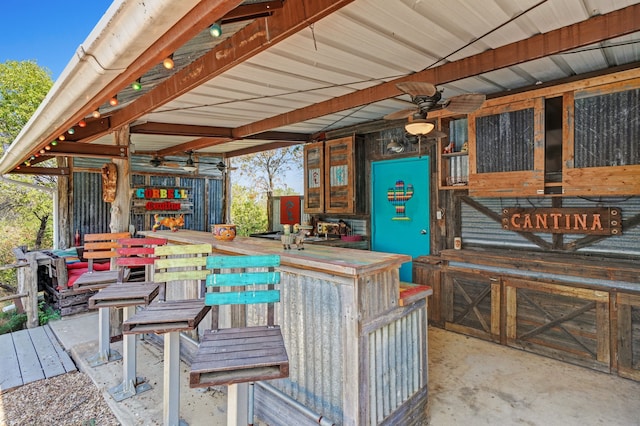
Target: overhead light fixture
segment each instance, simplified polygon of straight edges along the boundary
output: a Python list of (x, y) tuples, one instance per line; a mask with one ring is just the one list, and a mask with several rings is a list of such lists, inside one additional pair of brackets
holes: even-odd
[(188, 172), (193, 172), (197, 170), (197, 168), (192, 157), (192, 153), (191, 151), (187, 154), (189, 154), (189, 156), (184, 166), (182, 167), (183, 169), (184, 170)]
[(405, 126), (405, 130), (409, 133), (413, 135), (423, 135), (427, 134), (432, 131), (435, 127), (434, 123), (429, 122), (425, 119), (421, 118), (417, 118), (409, 122)]
[(221, 22), (219, 21), (217, 22), (216, 22), (210, 26), (209, 31), (210, 35), (215, 38), (220, 37), (222, 34)]
[(141, 78), (139, 78), (131, 84), (131, 86), (134, 91), (138, 91), (142, 89)]
[(167, 69), (173, 69), (175, 64), (173, 58), (173, 53), (163, 60), (163, 66)]

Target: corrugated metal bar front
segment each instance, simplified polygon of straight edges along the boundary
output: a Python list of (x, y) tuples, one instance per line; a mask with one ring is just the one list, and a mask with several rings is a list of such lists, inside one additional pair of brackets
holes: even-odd
[[(369, 401), (368, 405), (369, 413), (369, 425), (375, 425), (379, 424), (425, 385), (421, 379), (424, 366), (423, 361), (427, 345), (423, 339), (426, 335), (424, 309), (416, 309), (368, 334), (368, 365)], [(413, 336), (420, 336), (416, 340)]]
[(339, 285), (330, 285), (323, 279), (287, 272), (282, 274), (281, 286), (282, 302), (276, 305), (276, 322), (280, 324), (285, 338), (290, 365), (290, 378), (270, 381), (270, 384), (312, 410), (341, 424), (343, 417), (343, 378), (351, 376), (344, 371), (345, 349), (344, 339), (345, 333), (342, 306), (346, 305)]
[(110, 232), (109, 226), (110, 222), (110, 204), (103, 201), (102, 184), (102, 178), (101, 173), (74, 172), (73, 177), (73, 234), (78, 229), (82, 237), (89, 233), (105, 233)]

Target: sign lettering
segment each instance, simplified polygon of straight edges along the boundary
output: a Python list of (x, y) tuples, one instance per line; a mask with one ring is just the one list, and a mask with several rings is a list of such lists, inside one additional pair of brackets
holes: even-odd
[(535, 232), (602, 235), (618, 235), (622, 233), (621, 224), (622, 220), (620, 208), (608, 207), (610, 208), (504, 208), (502, 212), (502, 229), (521, 232)]

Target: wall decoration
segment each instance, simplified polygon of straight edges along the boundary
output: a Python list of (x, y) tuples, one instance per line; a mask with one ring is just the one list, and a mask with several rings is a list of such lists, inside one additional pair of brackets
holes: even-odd
[(411, 220), (406, 214), (406, 204), (408, 200), (412, 198), (414, 191), (412, 184), (405, 184), (403, 180), (397, 180), (395, 186), (388, 189), (387, 196), (388, 201), (395, 207), (396, 215), (392, 220)]
[(280, 223), (284, 225), (292, 225), (298, 223), (300, 223), (301, 219), (300, 210), (300, 198), (297, 194), (296, 196), (281, 196), (280, 201)]
[(338, 165), (330, 167), (330, 182), (331, 186), (344, 186), (348, 184), (348, 165)]
[(588, 208), (524, 208), (515, 207), (511, 208), (504, 208), (502, 212), (502, 229), (520, 232), (538, 232), (568, 234), (614, 235), (622, 235), (622, 220), (621, 209), (616, 207)]
[(307, 172), (309, 173), (308, 178), (308, 187), (311, 188), (318, 188), (320, 187), (321, 179), (321, 172), (319, 168), (312, 168)]
[(111, 203), (115, 201), (116, 194), (117, 176), (117, 166), (113, 163), (105, 163), (102, 167), (101, 176), (102, 174), (102, 181), (103, 201), (106, 202)]

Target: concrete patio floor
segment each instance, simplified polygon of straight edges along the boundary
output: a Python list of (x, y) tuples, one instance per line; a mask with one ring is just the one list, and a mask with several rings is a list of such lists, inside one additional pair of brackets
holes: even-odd
[[(640, 425), (640, 383), (491, 343), (436, 328), (429, 328), (429, 403), (424, 425), (520, 425), (561, 426), (608, 425)], [(97, 314), (93, 312), (63, 318), (49, 324), (64, 348), (68, 350), (80, 370), (88, 374), (101, 391), (116, 416), (123, 425), (162, 424), (162, 390), (163, 356), (162, 349), (146, 341), (138, 342), (138, 375), (146, 377), (153, 389), (121, 402), (114, 401), (106, 390), (120, 383), (122, 375), (122, 362), (118, 361), (97, 367), (89, 367), (84, 359), (97, 351)], [(198, 390), (188, 388), (188, 366), (182, 362), (181, 375), (181, 417), (192, 426), (226, 424), (226, 393), (220, 390)], [(121, 343), (113, 343), (112, 348), (121, 351)], [(282, 424), (289, 426), (284, 418)]]

